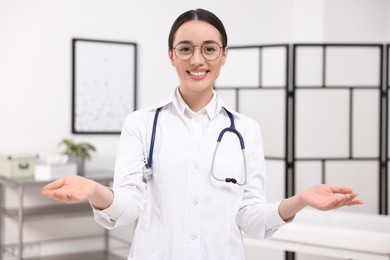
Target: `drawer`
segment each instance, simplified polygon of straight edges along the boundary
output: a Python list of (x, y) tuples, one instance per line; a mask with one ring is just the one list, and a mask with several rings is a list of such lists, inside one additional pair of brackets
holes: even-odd
[(16, 154), (14, 155), (0, 155), (0, 175), (2, 175), (11, 178), (24, 178), (33, 177), (34, 175), (35, 164), (36, 164), (38, 159), (38, 155), (30, 154)]

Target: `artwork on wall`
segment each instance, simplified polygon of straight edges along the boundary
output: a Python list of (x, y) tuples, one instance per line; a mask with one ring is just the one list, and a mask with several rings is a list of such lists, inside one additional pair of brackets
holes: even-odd
[(125, 119), (128, 114), (136, 109), (136, 82), (137, 44), (130, 42), (124, 42), (83, 39), (72, 39), (72, 133), (77, 134), (119, 134), (123, 125)]

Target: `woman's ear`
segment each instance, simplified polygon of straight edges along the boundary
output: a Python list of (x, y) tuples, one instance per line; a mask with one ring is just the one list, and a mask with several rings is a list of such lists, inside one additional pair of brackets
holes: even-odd
[(171, 48), (168, 48), (168, 56), (173, 67), (174, 66), (175, 66), (173, 54), (173, 52)]
[(228, 47), (225, 47), (224, 51), (223, 52), (222, 63), (222, 67), (225, 63), (228, 55)]

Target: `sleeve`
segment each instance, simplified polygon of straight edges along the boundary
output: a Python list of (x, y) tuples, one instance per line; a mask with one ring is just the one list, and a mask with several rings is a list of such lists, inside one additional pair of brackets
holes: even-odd
[(254, 123), (253, 131), (247, 136), (253, 141), (248, 143), (246, 154), (248, 171), (247, 182), (244, 187), (244, 192), (243, 197), (236, 220), (242, 231), (248, 235), (260, 239), (268, 239), (275, 233), (277, 229), (285, 223), (278, 213), (279, 202), (268, 203), (266, 199), (266, 171), (263, 147), (261, 131), (258, 124)]
[(93, 209), (95, 219), (97, 223), (108, 229), (112, 229), (116, 227), (130, 224), (138, 218), (143, 209), (144, 205), (146, 189), (146, 185), (143, 181), (142, 176), (142, 170), (145, 163), (144, 144), (146, 129), (145, 116), (141, 116), (139, 110), (129, 115), (126, 120), (120, 136), (119, 144), (115, 167), (113, 187), (114, 198), (112, 203), (106, 210), (99, 210)]

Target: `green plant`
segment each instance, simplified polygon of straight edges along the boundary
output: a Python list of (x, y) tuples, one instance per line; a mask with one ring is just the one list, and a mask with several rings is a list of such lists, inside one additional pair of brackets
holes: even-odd
[(59, 145), (65, 145), (66, 149), (63, 153), (70, 156), (81, 156), (89, 160), (91, 159), (91, 152), (96, 151), (96, 148), (92, 145), (88, 143), (82, 142), (84, 143), (77, 143), (71, 139), (63, 139), (60, 143)]

